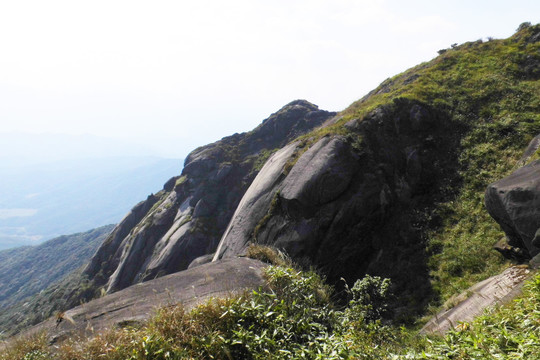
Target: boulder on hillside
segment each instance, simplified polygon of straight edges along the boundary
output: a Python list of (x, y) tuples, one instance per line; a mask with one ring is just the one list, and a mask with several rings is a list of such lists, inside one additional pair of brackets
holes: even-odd
[(130, 325), (143, 323), (154, 315), (156, 310), (161, 307), (182, 303), (185, 308), (189, 309), (212, 298), (224, 297), (249, 289), (256, 289), (264, 285), (263, 269), (268, 265), (257, 260), (246, 258), (236, 258), (218, 262), (214, 262), (149, 281), (131, 286), (125, 289), (81, 305), (65, 312), (64, 317), (73, 321), (62, 321), (58, 323), (56, 318), (51, 318), (25, 331), (20, 335), (25, 336), (42, 331), (47, 331), (52, 343), (75, 334), (86, 336), (90, 336), (96, 332), (117, 326)]
[(399, 98), (392, 105), (380, 107), (362, 118), (349, 120), (343, 132), (305, 139), (292, 143), (275, 153), (266, 163), (242, 198), (220, 242), (213, 261), (244, 254), (250, 242), (281, 248), (298, 263), (316, 267), (335, 285), (343, 284), (342, 277), (350, 284), (367, 273), (392, 278), (398, 284), (414, 282), (415, 293), (410, 295), (419, 307), (430, 295), (429, 274), (424, 257), (421, 218), (441, 197), (441, 188), (451, 187), (456, 175), (458, 142), (461, 129), (450, 121), (446, 116), (419, 102)]
[(513, 249), (502, 253), (506, 256), (521, 259), (531, 258), (540, 253), (540, 159), (516, 170), (510, 175), (488, 186), (485, 196), (485, 202), (488, 212), (500, 225), (506, 235), (508, 244)]

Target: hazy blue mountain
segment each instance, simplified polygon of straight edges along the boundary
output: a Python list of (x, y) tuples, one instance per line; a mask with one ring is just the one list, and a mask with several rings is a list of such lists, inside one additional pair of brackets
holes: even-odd
[(114, 157), (67, 159), (50, 162), (35, 163), (25, 160), (17, 162), (3, 160), (0, 166), (0, 249), (36, 243), (58, 236), (83, 231), (107, 224), (118, 222), (133, 205), (147, 197), (149, 193), (159, 191), (167, 180), (181, 171), (183, 160), (135, 156), (132, 157)]

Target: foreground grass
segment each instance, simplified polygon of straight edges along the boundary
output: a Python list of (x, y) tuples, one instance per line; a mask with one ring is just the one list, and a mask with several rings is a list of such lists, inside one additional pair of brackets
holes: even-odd
[(50, 347), (45, 333), (15, 341), (0, 356), (0, 360), (35, 360), (56, 359), (60, 360), (125, 359), (140, 360), (185, 359), (536, 359), (540, 358), (540, 274), (526, 284), (523, 295), (508, 305), (492, 311), (470, 323), (460, 324), (461, 331), (453, 331), (443, 338), (427, 338), (416, 335), (412, 331), (397, 327), (384, 320), (389, 310), (386, 306), (390, 287), (389, 281), (367, 276), (349, 290), (350, 301), (346, 309), (335, 309), (330, 299), (330, 290), (317, 274), (300, 272), (289, 267), (272, 266), (267, 269), (268, 290), (258, 291), (227, 299), (213, 300), (188, 312), (180, 305), (164, 308), (144, 327), (136, 329), (113, 329), (89, 339), (72, 338), (59, 345)]
[(380, 318), (385, 314), (384, 298), (388, 295), (389, 283), (378, 278), (369, 278), (350, 289), (351, 302), (345, 310), (336, 310), (330, 299), (330, 289), (316, 274), (300, 272), (289, 267), (271, 266), (265, 272), (269, 290), (258, 291), (227, 299), (213, 300), (188, 312), (180, 305), (161, 309), (148, 325), (139, 329), (116, 329), (100, 334), (89, 340), (71, 339), (55, 347), (48, 347), (46, 335), (42, 334), (29, 339), (16, 341), (0, 358), (4, 360), (23, 359), (179, 359), (340, 359), (357, 357), (378, 359), (395, 346), (399, 346), (399, 333), (387, 326), (381, 324)]

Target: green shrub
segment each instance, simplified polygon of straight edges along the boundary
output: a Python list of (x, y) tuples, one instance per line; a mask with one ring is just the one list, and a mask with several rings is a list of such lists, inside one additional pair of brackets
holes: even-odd
[(388, 315), (389, 311), (389, 302), (391, 295), (391, 283), (390, 279), (383, 279), (377, 276), (373, 277), (367, 274), (363, 279), (358, 279), (350, 290), (352, 298), (349, 303), (349, 307), (346, 312), (348, 314), (357, 321), (361, 319), (368, 322), (372, 322), (379, 320)]

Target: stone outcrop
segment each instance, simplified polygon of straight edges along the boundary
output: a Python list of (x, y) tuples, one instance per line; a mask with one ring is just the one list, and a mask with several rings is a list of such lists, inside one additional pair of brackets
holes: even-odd
[(104, 329), (119, 326), (141, 324), (153, 316), (158, 308), (181, 303), (187, 310), (206, 301), (210, 298), (224, 297), (247, 290), (253, 290), (257, 289), (265, 284), (262, 272), (266, 264), (256, 260), (245, 258), (236, 258), (204, 265), (139, 284), (78, 306), (65, 312), (64, 320), (57, 324), (57, 318), (51, 318), (25, 331), (20, 335), (25, 336), (45, 330), (53, 342), (75, 334), (85, 336), (89, 336)]
[[(508, 176), (488, 186), (485, 196), (486, 207), (491, 216), (496, 220), (506, 234), (507, 246), (501, 246), (497, 247), (505, 256), (522, 260), (530, 259), (540, 253), (540, 160), (535, 160), (518, 169)], [(520, 162), (522, 164), (531, 161), (540, 143), (538, 135), (531, 142)]]
[(168, 181), (160, 192), (150, 195), (148, 199), (138, 204), (119, 224), (97, 252), (85, 270), (85, 276), (91, 280), (95, 287), (104, 287), (109, 294), (137, 283), (186, 269), (196, 259), (192, 267), (203, 262), (200, 258), (215, 252), (218, 243), (243, 195), (270, 154), (299, 136), (321, 125), (336, 113), (323, 111), (307, 101), (299, 100), (290, 103), (271, 116), (251, 132), (229, 136), (217, 142), (194, 150), (186, 159), (182, 174)]
[(462, 322), (470, 322), (476, 317), (482, 314), (486, 309), (509, 302), (521, 293), (522, 288), (525, 281), (529, 276), (530, 272), (527, 268), (518, 266), (513, 266), (498, 274), (476, 284), (455, 298), (450, 300), (455, 302), (455, 305), (448, 309), (443, 310), (429, 320), (426, 324), (420, 331), (423, 334), (434, 334), (443, 335), (448, 331), (454, 329), (459, 330)]
[(417, 281), (414, 287), (418, 295), (410, 294), (421, 302), (429, 298), (428, 271), (423, 258), (421, 216), (415, 216), (441, 198), (440, 187), (451, 186), (455, 178), (457, 142), (459, 138), (459, 129), (442, 114), (434, 112), (422, 104), (406, 100), (398, 100), (393, 105), (377, 109), (363, 119), (353, 119), (345, 125), (349, 133), (329, 135), (290, 144), (274, 154), (267, 162), (245, 194), (220, 242), (214, 261), (234, 257), (243, 253), (251, 242), (269, 245), (285, 250), (297, 262), (313, 265), (321, 270), (332, 283), (343, 277), (350, 283), (369, 272), (407, 281)]

